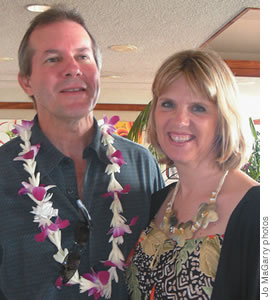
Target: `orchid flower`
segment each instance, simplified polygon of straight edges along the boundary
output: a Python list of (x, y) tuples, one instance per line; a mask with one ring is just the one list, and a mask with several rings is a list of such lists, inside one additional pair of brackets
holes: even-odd
[(119, 116), (114, 116), (109, 119), (111, 120), (108, 120), (108, 118), (105, 114), (104, 116), (104, 120), (103, 118), (104, 122), (102, 126), (101, 125), (101, 130), (102, 130), (108, 134), (110, 134), (116, 131), (116, 128), (113, 126), (120, 120)]
[(116, 150), (109, 158), (112, 163), (117, 163), (119, 166), (120, 168), (123, 164), (127, 164), (126, 163), (123, 158), (122, 153), (118, 150)]
[(105, 265), (112, 264), (112, 266), (115, 266), (122, 271), (125, 266), (125, 259), (123, 255), (116, 242), (114, 240), (112, 243), (112, 249), (109, 256), (108, 260), (107, 260)]
[[(57, 229), (62, 229), (68, 226), (69, 226), (69, 221), (67, 220), (62, 221), (58, 216), (58, 220), (60, 219), (60, 221), (58, 221), (58, 224), (53, 224), (53, 223), (48, 226), (48, 225), (43, 226), (43, 225), (40, 226), (41, 230), (41, 233), (37, 234), (35, 237), (36, 241), (41, 242), (43, 242), (46, 238), (49, 234), (50, 236), (50, 231), (60, 231)], [(61, 231), (59, 232), (61, 233)], [(61, 234), (59, 235), (61, 236)]]
[(19, 135), (24, 131), (30, 131), (34, 123), (34, 121), (30, 121), (22, 120), (22, 121), (21, 125), (17, 124), (16, 124), (14, 129), (11, 131), (16, 135), (20, 134)]
[(88, 296), (94, 295), (95, 300), (99, 299), (100, 296), (104, 297), (104, 288), (107, 284), (109, 280), (111, 274), (107, 271), (101, 271), (97, 273), (95, 273), (93, 269), (91, 274), (89, 273), (83, 274), (80, 280), (80, 292), (82, 293), (88, 290)]
[(14, 158), (15, 161), (22, 160), (35, 159), (36, 155), (37, 155), (40, 148), (40, 144), (35, 144), (37, 145), (32, 145), (28, 151), (26, 152), (22, 151), (19, 155), (18, 157)]
[(34, 209), (30, 212), (33, 214), (35, 214), (34, 218), (34, 222), (37, 222), (41, 225), (51, 225), (52, 222), (49, 220), (53, 217), (57, 217), (58, 215), (58, 209), (54, 209), (52, 206), (52, 202), (49, 201), (44, 203), (42, 201), (41, 204), (36, 206), (37, 207), (31, 207)]
[(115, 238), (121, 236), (122, 236), (126, 233), (131, 233), (130, 227), (126, 224), (124, 224), (111, 228), (107, 234), (109, 234), (113, 233), (113, 237)]
[(23, 187), (18, 192), (19, 195), (26, 194), (32, 194), (36, 200), (41, 201), (43, 200), (45, 195), (46, 195), (47, 191), (52, 188), (56, 186), (54, 185), (50, 185), (46, 186), (42, 185), (38, 186), (39, 187), (33, 186), (33, 185), (23, 181), (22, 183)]
[(109, 183), (108, 189), (108, 193), (102, 195), (102, 197), (106, 197), (111, 196), (113, 198), (114, 198), (116, 193), (117, 195), (122, 194), (127, 194), (130, 190), (130, 186), (128, 183), (123, 189), (122, 187), (116, 180), (113, 175), (113, 179), (111, 176), (111, 179)]

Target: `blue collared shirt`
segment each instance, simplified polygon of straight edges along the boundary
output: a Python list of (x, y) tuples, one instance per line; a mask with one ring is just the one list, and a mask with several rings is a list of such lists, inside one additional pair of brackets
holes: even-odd
[[(57, 252), (57, 248), (47, 239), (43, 242), (36, 242), (34, 238), (40, 231), (37, 224), (33, 222), (34, 215), (30, 213), (35, 203), (26, 195), (19, 196), (18, 191), (21, 187), (21, 181), (27, 181), (29, 175), (24, 171), (22, 161), (12, 161), (21, 150), (19, 137), (0, 147), (0, 291), (0, 297), (2, 292), (8, 300), (22, 299), (41, 300), (93, 299), (86, 296), (87, 292), (80, 295), (78, 284), (70, 287), (65, 286), (59, 291), (55, 286), (55, 281), (59, 275), (61, 265), (53, 259), (53, 255)], [(95, 133), (92, 142), (84, 150), (83, 157), (87, 162), (87, 167), (84, 179), (83, 190), (83, 202), (92, 217), (93, 227), (90, 232), (88, 245), (82, 254), (79, 268), (80, 274), (89, 273), (93, 266), (96, 272), (104, 268), (100, 261), (106, 261), (111, 250), (110, 235), (109, 233), (112, 213), (109, 208), (112, 201), (110, 197), (101, 197), (106, 193), (110, 177), (104, 172), (109, 160), (106, 156), (106, 148), (101, 142), (101, 131), (94, 120)], [(142, 229), (146, 226), (149, 216), (151, 194), (164, 186), (163, 180), (156, 161), (147, 149), (126, 139), (115, 135), (114, 147), (120, 150), (126, 163), (121, 168), (121, 172), (114, 175), (123, 188), (130, 183), (130, 193), (119, 196), (124, 210), (123, 214), (129, 224), (133, 217), (138, 216), (138, 221), (131, 229), (133, 234), (124, 234), (124, 244), (120, 246), (125, 258), (129, 253), (136, 242)], [(68, 219), (71, 225), (62, 230), (62, 248), (71, 248), (74, 240), (74, 226), (81, 217), (76, 205), (76, 200), (79, 199), (76, 179), (75, 166), (73, 160), (63, 154), (55, 148), (41, 131), (36, 117), (32, 131), (31, 144), (40, 143), (40, 149), (36, 158), (37, 164), (37, 171), (41, 173), (41, 184), (49, 185), (53, 184), (57, 186), (49, 191), (53, 193), (52, 203), (54, 208), (59, 210), (59, 215), (62, 220)], [(119, 284), (113, 283), (112, 299), (119, 300), (128, 299), (123, 273), (119, 272)]]

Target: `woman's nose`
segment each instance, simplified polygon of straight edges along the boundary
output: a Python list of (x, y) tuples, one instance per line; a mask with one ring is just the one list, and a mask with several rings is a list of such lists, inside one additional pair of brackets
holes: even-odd
[(187, 109), (183, 108), (178, 108), (180, 109), (176, 110), (175, 115), (175, 120), (179, 125), (179, 126), (183, 127), (184, 126), (188, 126), (190, 122), (190, 117), (188, 112)]

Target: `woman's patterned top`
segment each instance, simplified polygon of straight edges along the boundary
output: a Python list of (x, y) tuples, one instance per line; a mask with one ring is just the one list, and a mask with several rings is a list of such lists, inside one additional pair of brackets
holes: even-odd
[(169, 237), (152, 221), (145, 231), (141, 235), (136, 247), (130, 255), (127, 261), (128, 265), (126, 273), (131, 300), (165, 299), (186, 300), (194, 299), (199, 300), (206, 300), (210, 299), (218, 263), (223, 240), (223, 236), (217, 235), (187, 240), (184, 246), (180, 247), (173, 239)]

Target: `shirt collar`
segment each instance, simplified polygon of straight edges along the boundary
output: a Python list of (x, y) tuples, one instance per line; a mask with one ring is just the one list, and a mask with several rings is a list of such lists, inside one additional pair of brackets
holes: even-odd
[(97, 123), (97, 121), (94, 117), (94, 125), (93, 123), (94, 129), (94, 133), (92, 141), (86, 148), (84, 151), (83, 156), (83, 158), (87, 158), (90, 154), (91, 152), (95, 152), (98, 159), (106, 165), (110, 162), (109, 161), (106, 155), (107, 148), (101, 143), (102, 135), (101, 129), (100, 128)]
[[(31, 143), (34, 145), (40, 143), (40, 148), (39, 152), (37, 156), (38, 165), (38, 169), (42, 171), (42, 177), (50, 173), (63, 159), (67, 159), (67, 157), (54, 146), (44, 134), (41, 130), (38, 121), (38, 116), (36, 115), (34, 119), (34, 124), (32, 130)], [(96, 153), (96, 157), (102, 162), (106, 165), (110, 162), (109, 161), (106, 155), (106, 150), (105, 146), (101, 142), (101, 138), (102, 134), (100, 129), (95, 118), (94, 119), (94, 133), (92, 141), (85, 149), (83, 153), (83, 158), (86, 159), (94, 152)]]

